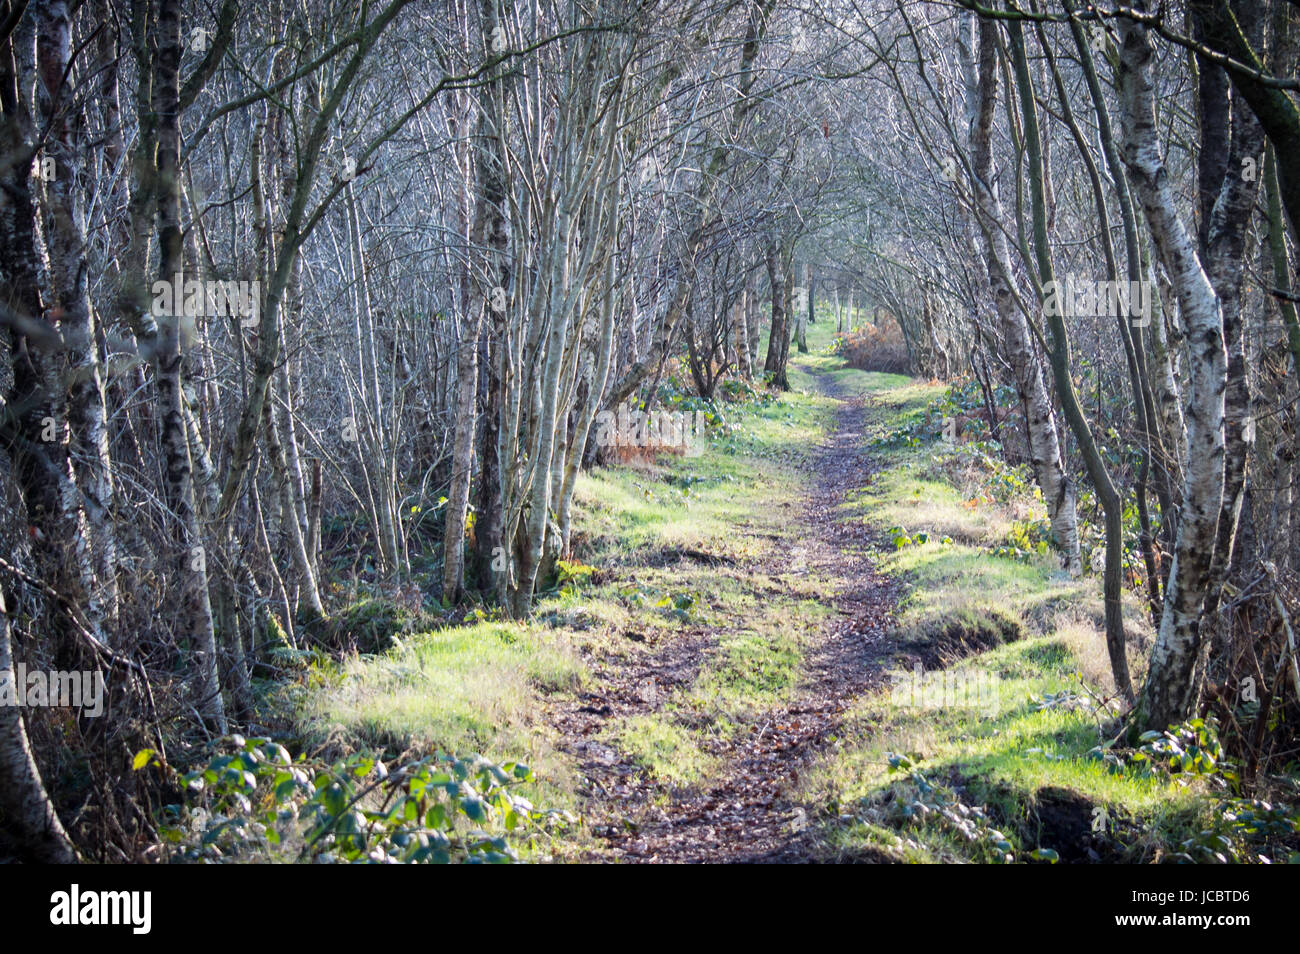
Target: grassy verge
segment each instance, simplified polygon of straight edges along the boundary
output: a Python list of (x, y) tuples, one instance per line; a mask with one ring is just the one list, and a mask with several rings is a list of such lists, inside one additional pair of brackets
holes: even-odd
[[(1141, 755), (1112, 753), (1105, 749), (1113, 733), (1114, 692), (1105, 651), (1097, 574), (1071, 581), (1031, 531), (1046, 522), (1041, 497), (1024, 479), (978, 448), (943, 443), (935, 405), (946, 388), (911, 382), (871, 397), (872, 432), (865, 436), (881, 470), (845, 504), (845, 516), (880, 530), (875, 558), (882, 570), (905, 580), (909, 591), (898, 611), (899, 666), (888, 691), (860, 699), (846, 721), (843, 739), (804, 780), (803, 799), (821, 811), (818, 849), (828, 857), (940, 863), (1018, 860), (1150, 861), (1182, 856), (1195, 860), (1252, 859), (1255, 845), (1269, 836), (1240, 823), (1242, 804), (1222, 799), (1224, 779), (1215, 768), (1173, 776), (1150, 768)], [(1132, 667), (1139, 678), (1151, 629), (1136, 598), (1126, 605)], [(875, 377), (839, 367), (834, 376), (846, 390), (869, 389)]]

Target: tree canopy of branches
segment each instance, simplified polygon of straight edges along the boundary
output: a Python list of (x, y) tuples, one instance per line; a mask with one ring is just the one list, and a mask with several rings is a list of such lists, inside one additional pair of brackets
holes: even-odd
[[(788, 390), (787, 363), (817, 317), (893, 335), (910, 374), (976, 380), (992, 406), (1000, 388), (1015, 396), (995, 449), (1039, 486), (1063, 573), (1100, 572), (1114, 685), (1133, 729), (1165, 728), (1219, 703), (1228, 684), (1282, 662), (1260, 649), (1300, 572), (1297, 411), (1300, 333), (1292, 266), (1300, 236), (1300, 114), (1295, 5), (1278, 0), (1188, 0), (1165, 7), (881, 0), (584, 0), (279, 0), (204, 4), (183, 0), (0, 0), (0, 322), (10, 347), (1, 382), (0, 674), (22, 661), (114, 672), (110, 715), (78, 735), (99, 796), (78, 815), (108, 835), (93, 850), (64, 827), (70, 805), (49, 784), (48, 727), (0, 705), (0, 807), (19, 855), (36, 860), (121, 859), (149, 828), (128, 763), (140, 748), (190, 744), (258, 722), (258, 685), (282, 652), (343, 650), (339, 592), (350, 579), (417, 595), (451, 616), (478, 607), (525, 619), (571, 552), (578, 474), (601, 459), (601, 414), (651, 411), (672, 378), (713, 406), (731, 381)], [(1148, 654), (1124, 630), (1124, 592), (1142, 601), (1159, 634)], [(1080, 543), (1090, 521), (1103, 539), (1089, 568)]]

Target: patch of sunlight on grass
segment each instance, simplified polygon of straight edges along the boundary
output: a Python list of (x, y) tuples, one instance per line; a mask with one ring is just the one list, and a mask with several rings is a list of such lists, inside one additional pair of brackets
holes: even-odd
[(955, 541), (992, 547), (1001, 543), (1013, 518), (1018, 515), (1015, 509), (1002, 504), (967, 500), (950, 483), (924, 477), (907, 462), (879, 473), (870, 485), (852, 494), (843, 506), (867, 522), (886, 528), (898, 526), (908, 531), (925, 530), (934, 538), (952, 537)]
[[(1196, 791), (1159, 778), (1111, 774), (1103, 762), (1087, 754), (1106, 739), (1096, 715), (1078, 703), (1077, 661), (1065, 639), (1039, 636), (999, 647), (968, 659), (944, 673), (920, 676), (922, 686), (951, 686), (953, 690), (932, 695), (914, 689), (916, 674), (897, 674), (891, 690), (860, 700), (848, 721), (843, 748), (824, 757), (804, 781), (810, 798), (873, 814), (869, 807), (883, 805), (906, 779), (889, 771), (890, 755), (908, 754), (929, 779), (961, 779), (970, 797), (1009, 818), (1023, 817), (1024, 809), (1045, 786), (1067, 790), (1117, 816), (1140, 818), (1161, 824), (1177, 824), (1195, 808)], [(851, 853), (874, 847), (899, 855), (910, 841), (894, 830), (858, 820), (826, 832), (828, 852)], [(961, 843), (926, 829), (924, 854), (964, 857), (968, 852)], [(908, 831), (913, 849), (919, 832)]]
[(905, 391), (915, 386), (913, 379), (905, 375), (864, 371), (848, 366), (840, 356), (809, 353), (793, 359), (788, 370), (788, 377), (792, 388), (799, 391), (811, 391), (815, 389), (814, 377), (819, 377), (849, 395)]
[(1004, 557), (997, 557), (960, 544), (929, 543), (922, 545), (907, 546), (883, 559), (882, 566), (890, 572), (905, 574), (912, 588), (903, 602), (900, 621), (905, 624), (912, 619), (969, 609), (992, 608), (1020, 616), (1026, 625), (1038, 632), (1046, 631), (1048, 613), (1056, 607), (1091, 598), (1096, 581), (1071, 579), (1045, 558), (1024, 562)]
[[(580, 476), (575, 495), (577, 527), (593, 564), (637, 562), (656, 551), (691, 548), (736, 558), (756, 557), (754, 540), (736, 532), (738, 527), (778, 530), (792, 516), (781, 512), (801, 506), (801, 476), (793, 464), (805, 460), (824, 435), (834, 401), (792, 391), (776, 402), (722, 406), (726, 425), (710, 430), (707, 449), (699, 456), (660, 454), (653, 464), (596, 469)], [(789, 501), (789, 507), (771, 507), (772, 500)]]
[(303, 736), (321, 743), (330, 738), (345, 745), (371, 746), (394, 752), (414, 748), (462, 753), (479, 752), (497, 760), (526, 760), (548, 787), (566, 788), (568, 773), (563, 756), (554, 750), (549, 732), (543, 731), (543, 702), (539, 694), (577, 689), (585, 677), (584, 667), (562, 633), (515, 623), (481, 623), (404, 638), (382, 655), (353, 657), (338, 664), (323, 687), (312, 693), (297, 716)]
[[(1058, 613), (1051, 629), (1072, 655), (1078, 669), (1085, 681), (1090, 685), (1113, 691), (1114, 685), (1109, 656), (1104, 636), (1104, 621), (1098, 618), (1084, 619), (1077, 608), (1071, 611)], [(1127, 649), (1128, 662), (1133, 684), (1138, 687), (1144, 683), (1148, 662), (1148, 654), (1141, 646), (1130, 639)]]
[(707, 712), (725, 725), (749, 721), (753, 715), (791, 697), (799, 680), (802, 655), (797, 639), (787, 631), (774, 630), (769, 632), (735, 631), (722, 634), (689, 694), (690, 704)]
[(711, 776), (714, 770), (714, 759), (700, 748), (691, 732), (671, 720), (666, 713), (640, 714), (622, 721), (608, 731), (607, 738), (654, 776), (680, 786), (691, 785)]

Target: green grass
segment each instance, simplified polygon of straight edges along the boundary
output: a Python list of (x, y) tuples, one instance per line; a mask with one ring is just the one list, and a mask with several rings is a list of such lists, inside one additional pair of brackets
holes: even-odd
[(370, 749), (394, 756), (406, 752), (479, 753), (498, 761), (522, 761), (532, 766), (539, 781), (529, 792), (548, 807), (574, 807), (574, 773), (567, 757), (555, 748), (555, 738), (544, 717), (544, 696), (576, 690), (586, 678), (586, 671), (570, 638), (562, 631), (515, 623), (482, 623), (398, 638), (383, 654), (355, 656), (320, 669), (315, 688), (306, 694), (295, 715), (299, 733), (311, 746), (332, 745), (347, 750)]
[(704, 637), (704, 659), (691, 678), (667, 693), (655, 712), (610, 720), (603, 737), (671, 787), (703, 784), (718, 768), (707, 752), (711, 739), (738, 731), (755, 713), (791, 696), (801, 678), (802, 642), (825, 615), (823, 581), (790, 570), (786, 556), (798, 543), (798, 523), (806, 498), (800, 469), (833, 421), (837, 401), (798, 389), (780, 397), (739, 405), (721, 404), (722, 425), (711, 428), (704, 453), (695, 456), (661, 454), (653, 461), (597, 469), (581, 475), (575, 496), (574, 545), (580, 558), (600, 570), (599, 583), (587, 581), (539, 599), (533, 623), (487, 623), (398, 636), (391, 649), (319, 668), (316, 686), (302, 697), (295, 717), (300, 735), (310, 743), (386, 750), (478, 751), (493, 759), (526, 760), (540, 778), (536, 800), (550, 807), (576, 807), (579, 778), (573, 758), (560, 750), (549, 719), (550, 703), (647, 654), (671, 652), (676, 639)]
[[(828, 351), (834, 328), (823, 321), (809, 328), (810, 353), (792, 358), (790, 393), (756, 403), (720, 406), (722, 419), (699, 456), (661, 456), (582, 474), (575, 498), (574, 547), (598, 575), (540, 598), (533, 623), (491, 623), (399, 636), (390, 649), (321, 667), (296, 716), (302, 736), (318, 745), (481, 752), (491, 758), (527, 760), (540, 777), (535, 800), (553, 807), (578, 807), (579, 769), (558, 744), (551, 703), (587, 688), (599, 694), (626, 666), (690, 655), (651, 710), (608, 719), (600, 736), (659, 783), (665, 802), (675, 788), (705, 787), (723, 771), (718, 745), (801, 692), (809, 640), (828, 619), (835, 572), (799, 564), (807, 465), (834, 423), (840, 402), (816, 392), (813, 375), (871, 402), (862, 444), (881, 466), (862, 488), (850, 488), (841, 516), (870, 527), (868, 553), (880, 569), (906, 583), (895, 635), (907, 659), (943, 645), (947, 669), (913, 694), (900, 670), (898, 687), (860, 697), (848, 712), (839, 737), (801, 777), (798, 798), (809, 807), (821, 854), (934, 863), (996, 860), (988, 830), (1004, 833), (1018, 856), (1046, 846), (1097, 807), (1115, 819), (1115, 857), (1149, 860), (1205, 814), (1196, 787), (1112, 773), (1088, 752), (1107, 738), (1109, 678), (1096, 576), (1070, 579), (1048, 554), (1020, 560), (990, 555), (1018, 522), (1042, 516), (1042, 501), (1010, 475), (989, 492), (991, 463), (926, 441), (914, 447), (871, 445), (922, 420), (943, 388), (898, 376), (857, 372)], [(981, 819), (972, 838), (942, 821), (909, 822), (903, 809), (923, 798), (928, 785), (961, 803), (962, 817)], [(1136, 600), (1125, 609), (1135, 636), (1150, 635)], [(886, 529), (892, 526), (929, 540), (895, 548)], [(980, 692), (956, 705), (936, 678)], [(890, 758), (911, 757), (914, 771), (890, 772)]]
[(662, 455), (652, 464), (607, 468), (583, 475), (577, 488), (578, 521), (588, 562), (618, 571), (610, 582), (583, 590), (586, 607), (616, 631), (637, 633), (639, 640), (592, 641), (593, 657), (615, 667), (641, 653), (672, 653), (672, 641), (688, 635), (705, 641), (702, 663), (689, 679), (667, 692), (656, 712), (612, 720), (605, 737), (669, 787), (699, 786), (720, 769), (708, 752), (712, 741), (744, 731), (758, 714), (794, 696), (800, 684), (805, 641), (830, 611), (824, 601), (826, 581), (799, 565), (796, 557), (806, 497), (805, 466), (833, 423), (838, 401), (813, 392), (810, 381), (795, 374), (794, 390), (770, 401), (721, 408), (725, 424), (713, 430), (706, 453), (696, 457)]
[[(872, 446), (871, 452), (883, 466), (868, 485), (848, 495), (844, 515), (878, 530), (898, 526), (909, 540), (926, 533), (928, 542), (895, 547), (886, 535), (873, 555), (880, 569), (905, 581), (908, 590), (898, 610), (896, 637), (908, 650), (922, 648), (953, 633), (989, 635), (988, 648), (950, 663), (942, 674), (893, 673), (890, 689), (859, 699), (846, 722), (843, 739), (804, 780), (803, 799), (824, 809), (820, 849), (831, 857), (885, 857), (908, 862), (989, 861), (1001, 856), (979, 832), (969, 838), (934, 812), (918, 823), (903, 809), (922, 797), (917, 778), (963, 804), (969, 817), (984, 811), (987, 828), (1007, 836), (1019, 858), (1037, 848), (1077, 848), (1049, 843), (1064, 836), (1060, 813), (1041, 806), (1062, 798), (1088, 821), (1100, 810), (1113, 820), (1112, 858), (1150, 860), (1205, 812), (1197, 785), (1181, 786), (1159, 778), (1112, 774), (1090, 751), (1107, 740), (1113, 713), (1101, 703), (1114, 693), (1104, 648), (1098, 577), (1069, 578), (1050, 553), (1018, 560), (992, 555), (988, 550), (1008, 539), (1014, 521), (1039, 518), (1045, 511), (1032, 486), (993, 494), (977, 459), (928, 440), (917, 447)], [(912, 381), (875, 391), (871, 376), (839, 369), (834, 375), (846, 388), (866, 391), (872, 403), (868, 439), (885, 437), (919, 420), (944, 389)], [(1125, 604), (1130, 634), (1150, 636), (1138, 599)], [(819, 355), (800, 362), (828, 369), (837, 359)], [(913, 768), (891, 771), (890, 759), (908, 755)]]
[(638, 715), (617, 722), (604, 734), (607, 739), (615, 744), (653, 776), (677, 786), (689, 786), (699, 783), (711, 775), (715, 768), (715, 761), (701, 748), (696, 734), (675, 721), (670, 712)]
[(788, 632), (770, 628), (765, 632), (745, 631), (724, 633), (694, 686), (691, 697), (694, 702), (731, 723), (745, 721), (762, 709), (790, 698), (798, 682), (802, 654), (798, 639)]
[(342, 663), (328, 686), (315, 694), (304, 716), (312, 724), (345, 726), (369, 743), (381, 746), (419, 741), (455, 749), (492, 747), (504, 727), (516, 723), (527, 710), (528, 695), (535, 689), (554, 691), (577, 688), (583, 677), (583, 668), (561, 636), (516, 624), (482, 623), (415, 636), (378, 657), (355, 657)]
[(805, 796), (811, 803), (832, 806), (835, 819), (822, 832), (824, 850), (837, 856), (882, 852), (900, 861), (992, 861), (981, 842), (955, 837), (940, 824), (912, 824), (899, 817), (898, 807), (915, 793), (907, 773), (890, 772), (890, 756), (907, 754), (925, 778), (961, 785), (967, 805), (981, 805), (1021, 853), (1044, 847), (1066, 854), (1079, 846), (1063, 842), (1059, 831), (1037, 829), (1032, 821), (1035, 803), (1044, 791), (1062, 790), (1085, 806), (1086, 821), (1102, 810), (1116, 829), (1106, 844), (1107, 860), (1151, 860), (1173, 833), (1191, 824), (1204, 808), (1197, 785), (1184, 787), (1161, 778), (1116, 775), (1087, 753), (1107, 739), (1102, 727), (1106, 714), (1094, 710), (1082, 685), (1071, 646), (1053, 636), (1044, 635), (987, 651), (944, 674), (962, 684), (984, 687), (953, 704), (953, 695), (926, 697), (910, 693), (906, 685), (859, 702), (848, 722), (842, 748), (824, 759), (806, 783)]

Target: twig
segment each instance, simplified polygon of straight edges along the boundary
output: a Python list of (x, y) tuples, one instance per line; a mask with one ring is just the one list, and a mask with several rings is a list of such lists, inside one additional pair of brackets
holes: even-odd
[(161, 759), (166, 764), (164, 741), (158, 722), (154, 699), (147, 673), (142, 664), (118, 653), (108, 647), (78, 618), (76, 606), (65, 596), (42, 581), (0, 557), (0, 567), (64, 607), (65, 614), (77, 632), (97, 656), (108, 660), (110, 665), (125, 669), (138, 676), (143, 686), (148, 715), (152, 726)]
[[(1287, 660), (1292, 682), (1298, 701), (1300, 701), (1300, 665), (1297, 660), (1296, 638), (1285, 606), (1275, 587), (1272, 595), (1274, 603), (1280, 615), (1287, 638)], [(1275, 583), (1277, 572), (1275, 564), (1267, 562), (1264, 567), (1270, 579)]]

